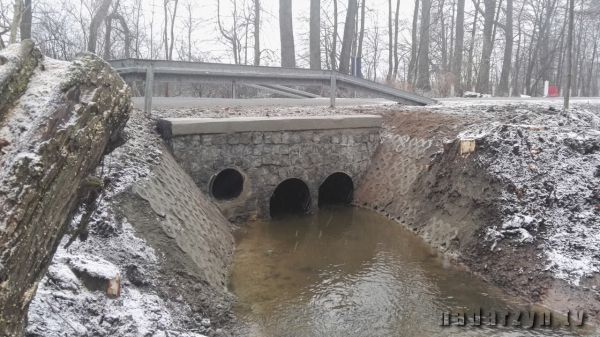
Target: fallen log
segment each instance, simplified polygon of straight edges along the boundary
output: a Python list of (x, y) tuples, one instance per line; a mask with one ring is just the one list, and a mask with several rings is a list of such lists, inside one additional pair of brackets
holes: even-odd
[(81, 192), (85, 181), (99, 164), (103, 155), (115, 145), (131, 111), (130, 92), (122, 79), (101, 59), (91, 54), (80, 55), (72, 63), (43, 58), (30, 41), (0, 51), (0, 168), (0, 336), (22, 336), (28, 307), (68, 224), (81, 201)]

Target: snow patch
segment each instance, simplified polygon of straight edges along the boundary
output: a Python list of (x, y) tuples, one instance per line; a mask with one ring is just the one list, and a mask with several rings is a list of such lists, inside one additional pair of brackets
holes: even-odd
[(561, 279), (566, 281), (573, 285), (579, 285), (582, 278), (600, 272), (597, 259), (584, 255), (576, 257), (556, 250), (548, 250), (546, 253), (549, 263), (545, 269), (553, 272), (555, 278)]
[(82, 255), (75, 255), (70, 257), (68, 262), (72, 269), (79, 272), (84, 273), (92, 277), (107, 280), (115, 279), (120, 273), (118, 268), (113, 264), (99, 257), (95, 256), (86, 255), (80, 254)]

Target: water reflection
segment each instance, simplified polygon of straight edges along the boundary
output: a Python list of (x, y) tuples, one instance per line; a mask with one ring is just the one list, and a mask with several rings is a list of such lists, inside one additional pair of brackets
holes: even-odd
[(501, 292), (442, 260), (417, 237), (400, 226), (370, 211), (345, 207), (321, 210), (315, 215), (254, 222), (237, 235), (238, 243), (230, 286), (239, 299), (236, 315), (249, 326), (246, 334), (253, 336), (445, 336), (478, 336), (482, 334), (494, 336), (534, 336), (549, 335), (562, 336), (569, 332), (565, 330), (538, 330), (530, 331), (519, 328), (499, 327), (440, 327), (442, 310), (486, 309), (504, 311), (523, 307), (505, 298)]

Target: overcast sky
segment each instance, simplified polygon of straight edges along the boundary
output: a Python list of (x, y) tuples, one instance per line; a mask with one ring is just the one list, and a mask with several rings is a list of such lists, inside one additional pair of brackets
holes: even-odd
[[(217, 0), (180, 0), (177, 16), (178, 23), (176, 27), (180, 34), (176, 39), (187, 39), (183, 22), (187, 20), (187, 4), (192, 3), (192, 16), (200, 22), (194, 32), (194, 44), (196, 49), (202, 52), (209, 52), (215, 56), (227, 58), (221, 61), (232, 62), (230, 47), (217, 41), (219, 36), (216, 20), (217, 14)], [(279, 0), (260, 0), (263, 12), (261, 20), (261, 49), (269, 49), (274, 51), (278, 59), (280, 52), (280, 45), (278, 15)], [(310, 0), (292, 0), (297, 61), (299, 65), (303, 65), (302, 56), (306, 54), (309, 27), (308, 23)], [(387, 0), (367, 0), (366, 8), (370, 10), (367, 20), (367, 26), (377, 23), (382, 34), (387, 30), (387, 19), (388, 7)], [(162, 8), (163, 0), (145, 0), (145, 17), (147, 25), (152, 18), (152, 9), (154, 9), (155, 25), (156, 30), (162, 25), (163, 15)], [(233, 0), (221, 0), (221, 9), (222, 23), (226, 26), (230, 23)], [(414, 0), (401, 0), (400, 7), (400, 19), (411, 20)], [(340, 26), (340, 37), (343, 33), (343, 23), (347, 4), (347, 0), (338, 0), (338, 7)], [(324, 6), (331, 4), (332, 0), (322, 0)], [(238, 6), (245, 1), (249, 3), (254, 0), (238, 0)], [(249, 51), (249, 60), (251, 60), (252, 51)], [(159, 36), (161, 29), (153, 35)], [(252, 40), (248, 42), (251, 49)], [(322, 7), (322, 11), (327, 9)]]

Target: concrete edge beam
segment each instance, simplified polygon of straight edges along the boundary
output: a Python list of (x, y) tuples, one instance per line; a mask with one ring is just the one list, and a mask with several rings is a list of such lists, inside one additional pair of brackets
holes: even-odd
[(326, 116), (278, 117), (243, 117), (221, 118), (165, 118), (159, 120), (159, 128), (164, 138), (170, 138), (176, 136), (203, 134), (213, 134), (247, 132), (290, 131), (299, 130), (316, 130), (339, 129), (374, 128), (381, 128), (382, 121), (382, 117), (377, 115), (328, 115)]

